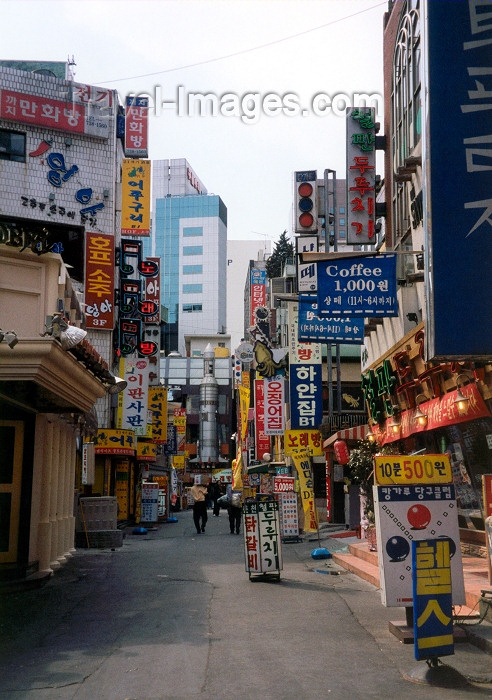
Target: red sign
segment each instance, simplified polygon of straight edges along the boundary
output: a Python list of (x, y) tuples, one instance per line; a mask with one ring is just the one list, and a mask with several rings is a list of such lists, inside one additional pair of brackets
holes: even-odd
[(457, 397), (457, 390), (452, 391), (441, 397), (420, 403), (419, 408), (421, 412), (428, 416), (426, 425), (420, 425), (415, 418), (416, 409), (402, 412), (401, 417), (400, 430), (395, 433), (392, 427), (392, 419), (388, 419), (382, 429), (378, 426), (373, 426), (373, 432), (377, 437), (379, 444), (383, 445), (416, 433), (465, 422), (479, 418), (490, 417), (491, 415), (475, 383), (471, 383), (460, 388), (461, 393), (469, 400), (466, 409), (460, 412), (455, 402)]
[(263, 458), (263, 454), (270, 452), (270, 437), (264, 433), (264, 390), (263, 379), (255, 380), (255, 431), (256, 459), (260, 460)]
[(86, 232), (85, 269), (85, 299), (86, 327), (105, 330), (114, 328), (114, 284), (115, 256), (114, 235)]
[(251, 284), (251, 305), (250, 322), (253, 327), (256, 323), (256, 319), (255, 312), (258, 307), (262, 307), (266, 306), (266, 284)]
[(273, 492), (277, 493), (294, 492), (295, 479), (293, 477), (279, 476), (275, 476), (273, 479)]
[(0, 90), (0, 118), (24, 123), (28, 123), (65, 131), (84, 133), (85, 129), (85, 106), (78, 104), (69, 103), (44, 97), (20, 93), (8, 90)]
[(126, 102), (125, 135), (125, 156), (140, 157), (146, 158), (148, 154), (148, 98), (144, 97), (127, 97)]

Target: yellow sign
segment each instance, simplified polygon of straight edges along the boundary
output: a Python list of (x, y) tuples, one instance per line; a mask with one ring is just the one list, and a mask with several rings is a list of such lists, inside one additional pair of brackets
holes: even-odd
[(148, 409), (152, 416), (151, 432), (151, 437), (156, 444), (164, 444), (167, 439), (167, 388), (160, 386), (150, 386), (148, 396)]
[(151, 183), (151, 160), (123, 159), (122, 164), (122, 192), (121, 235), (137, 235), (150, 236)]
[(442, 454), (434, 455), (424, 454), (419, 456), (397, 455), (381, 455), (375, 457), (375, 483), (381, 485), (432, 484), (443, 484), (452, 483), (452, 472), (448, 455)]
[(239, 386), (238, 389), (240, 409), (241, 427), (241, 446), (245, 443), (248, 427), (248, 416), (250, 400), (250, 389), (243, 386)]
[(184, 470), (185, 466), (185, 456), (183, 455), (173, 455), (172, 458), (172, 464), (174, 468), (180, 470)]
[(296, 453), (295, 450), (291, 455), (298, 475), (300, 487), (300, 492), (305, 519), (304, 526), (304, 532), (316, 532), (318, 529), (317, 514), (314, 497), (314, 485), (311, 466), (310, 457), (305, 451)]
[(144, 461), (155, 462), (157, 453), (157, 445), (152, 442), (145, 442), (141, 440), (137, 440), (137, 450), (136, 455), (137, 461)]
[(305, 450), (312, 456), (323, 456), (322, 441), (322, 437), (320, 431), (312, 429), (299, 430), (289, 430), (285, 431), (284, 450), (286, 455), (292, 455), (294, 451)]

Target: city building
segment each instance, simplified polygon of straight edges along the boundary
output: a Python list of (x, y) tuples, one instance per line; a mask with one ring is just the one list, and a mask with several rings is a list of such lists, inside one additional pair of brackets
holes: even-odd
[[(484, 476), (492, 471), (491, 443), (492, 429), (492, 332), (489, 306), (490, 292), (489, 220), (484, 212), (490, 192), (490, 167), (485, 165), (486, 151), (479, 146), (489, 140), (488, 101), (475, 76), (487, 71), (492, 25), (477, 3), (444, 3), (410, 1), (389, 3), (384, 25), (385, 137), (384, 193), (386, 204), (384, 235), (380, 240), (380, 250), (396, 252), (398, 315), (367, 321), (362, 359), (362, 380), (373, 440), (400, 455), (446, 454), (450, 461), (456, 497), (462, 549), (485, 553), (485, 518), (490, 507), (483, 499)], [(447, 174), (460, 184), (449, 194)], [(453, 133), (443, 134), (442, 123), (453, 124)]]
[[(115, 385), (112, 344), (116, 205), (116, 190), (123, 150), (116, 131), (117, 95), (113, 90), (73, 82), (67, 66), (34, 63), (12, 67), (0, 66), (0, 183), (3, 197), (0, 218), (0, 441), (2, 456), (0, 499), (0, 579), (46, 578), (62, 565), (74, 550), (74, 489), (83, 491), (82, 441), (94, 436), (98, 428), (110, 425), (112, 409), (108, 393)], [(88, 283), (86, 263), (93, 253), (97, 262), (94, 283), (108, 302), (107, 324), (91, 323), (100, 315), (87, 296)], [(95, 461), (89, 455), (85, 466), (92, 469)]]
[(208, 193), (206, 188), (185, 159), (153, 160), (152, 208), (153, 212), (152, 236), (144, 241), (144, 251), (147, 256), (161, 258), (161, 303), (167, 310), (167, 323), (162, 325), (161, 338), (161, 349), (166, 355), (173, 350), (185, 355), (185, 336), (196, 334), (215, 335), (227, 331), (227, 209), (219, 196)]

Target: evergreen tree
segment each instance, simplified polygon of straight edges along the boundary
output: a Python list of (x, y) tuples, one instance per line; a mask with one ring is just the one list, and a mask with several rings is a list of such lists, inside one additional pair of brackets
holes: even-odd
[(287, 259), (294, 257), (294, 246), (287, 238), (287, 230), (284, 230), (275, 246), (273, 251), (266, 264), (266, 271), (268, 278), (272, 278), (281, 277), (284, 265)]

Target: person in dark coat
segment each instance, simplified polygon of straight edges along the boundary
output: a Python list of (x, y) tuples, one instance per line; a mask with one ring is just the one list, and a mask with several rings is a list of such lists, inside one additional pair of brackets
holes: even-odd
[(240, 534), (240, 529), (242, 509), (241, 499), (242, 495), (241, 491), (232, 491), (232, 485), (228, 485), (227, 490), (228, 510), (230, 530), (230, 534)]

